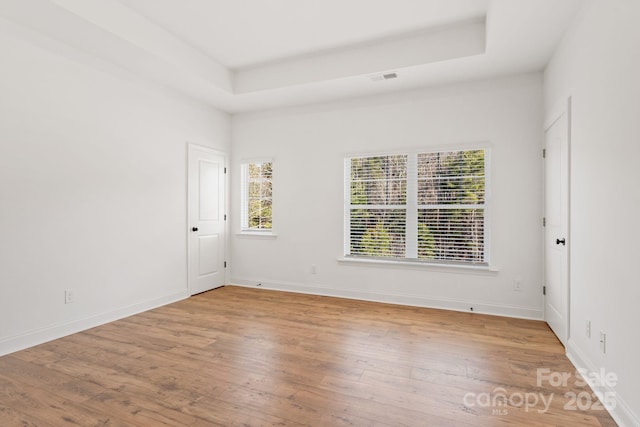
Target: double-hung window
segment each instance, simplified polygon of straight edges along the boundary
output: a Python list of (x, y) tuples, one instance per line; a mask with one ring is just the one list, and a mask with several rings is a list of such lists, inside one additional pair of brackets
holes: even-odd
[(487, 183), (488, 159), (488, 149), (473, 149), (452, 151), (406, 153), (346, 158), (345, 163), (345, 253), (346, 257), (389, 259), (447, 264), (486, 265), (489, 260), (487, 243), (488, 229)]
[(269, 160), (243, 163), (241, 167), (241, 232), (269, 233), (272, 232), (272, 196), (273, 162)]

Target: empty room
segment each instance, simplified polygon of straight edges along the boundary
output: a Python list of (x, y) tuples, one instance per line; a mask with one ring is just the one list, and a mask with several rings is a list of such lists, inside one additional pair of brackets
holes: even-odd
[(631, 0), (0, 0), (0, 426), (640, 426), (639, 283), (632, 267), (640, 257), (640, 166), (640, 1)]

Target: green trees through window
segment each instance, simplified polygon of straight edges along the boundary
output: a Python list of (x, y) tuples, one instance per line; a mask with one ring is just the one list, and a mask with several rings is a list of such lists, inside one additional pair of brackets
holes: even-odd
[(404, 257), (405, 247), (406, 215), (407, 155), (386, 156), (354, 158), (350, 161), (351, 212), (350, 219), (351, 241), (351, 254), (356, 255), (395, 257)]
[(349, 182), (347, 255), (371, 257), (397, 258), (444, 262), (486, 263), (485, 232), (485, 203), (486, 169), (485, 149), (472, 150), (348, 158), (346, 164)]
[(272, 188), (273, 166), (273, 162), (263, 162), (259, 163), (251, 163), (243, 164), (243, 192), (242, 221), (242, 230), (267, 231), (272, 229)]

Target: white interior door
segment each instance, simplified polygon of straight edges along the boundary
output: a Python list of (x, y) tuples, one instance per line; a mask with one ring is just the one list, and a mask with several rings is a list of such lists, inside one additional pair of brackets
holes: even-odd
[(569, 276), (568, 251), (570, 242), (568, 237), (569, 201), (569, 132), (568, 113), (564, 112), (547, 129), (545, 135), (545, 247), (545, 319), (560, 341), (566, 346), (569, 329), (568, 323), (569, 315)]
[(189, 236), (188, 277), (189, 289), (192, 295), (224, 285), (225, 281), (225, 178), (225, 157), (221, 153), (201, 147), (189, 145), (188, 160), (188, 198)]

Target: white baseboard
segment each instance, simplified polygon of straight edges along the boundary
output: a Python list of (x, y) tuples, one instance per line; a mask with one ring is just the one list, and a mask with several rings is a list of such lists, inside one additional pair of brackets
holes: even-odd
[(490, 304), (482, 302), (466, 300), (459, 300), (417, 296), (413, 295), (384, 294), (365, 291), (332, 288), (327, 286), (305, 285), (287, 282), (274, 282), (237, 277), (231, 279), (231, 284), (246, 287), (258, 287), (267, 289), (344, 298), (421, 307), (451, 310), (465, 312), (470, 312), (473, 306), (473, 313), (537, 320), (543, 320), (543, 313), (541, 309), (517, 306)]
[[(609, 413), (617, 424), (621, 427), (625, 427), (640, 426), (640, 417), (633, 412), (622, 396), (612, 388), (604, 384), (600, 385), (591, 385), (592, 390), (602, 395), (606, 393), (614, 393), (616, 405)], [(578, 369), (585, 370), (590, 373), (599, 373), (600, 370), (596, 368), (596, 366), (576, 344), (573, 340), (569, 339), (566, 354), (573, 365)]]
[(107, 323), (178, 301), (185, 299), (189, 297), (189, 292), (186, 290), (180, 292), (134, 304), (111, 311), (80, 319), (64, 323), (52, 325), (0, 340), (0, 356), (18, 351), (85, 330)]

